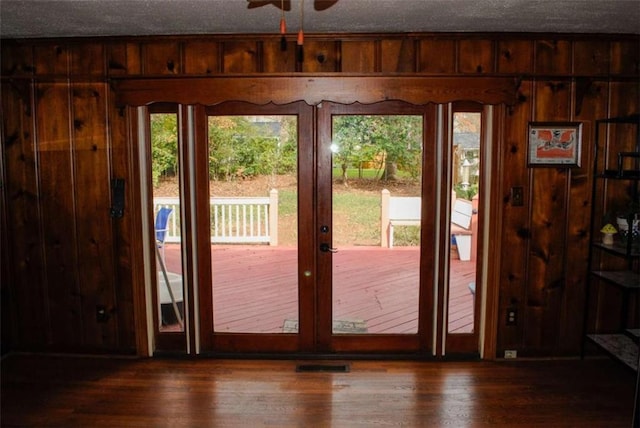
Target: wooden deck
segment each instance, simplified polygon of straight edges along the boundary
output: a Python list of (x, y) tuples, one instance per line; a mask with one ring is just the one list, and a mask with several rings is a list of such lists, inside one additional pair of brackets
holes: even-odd
[[(271, 333), (289, 331), (298, 319), (297, 272), (297, 253), (295, 248), (260, 246), (228, 246), (214, 245), (212, 249), (214, 320), (215, 330), (221, 332)], [(392, 334), (413, 333), (417, 332), (419, 259), (418, 249), (414, 247), (398, 247), (391, 249), (379, 247), (342, 248), (334, 256), (334, 302), (333, 306), (334, 320), (344, 321), (363, 328), (352, 331), (361, 333)], [(475, 279), (475, 263), (451, 259), (449, 331), (455, 333), (467, 333), (473, 330), (473, 297), (468, 287)], [(180, 273), (179, 245), (169, 244), (165, 248), (168, 271)]]

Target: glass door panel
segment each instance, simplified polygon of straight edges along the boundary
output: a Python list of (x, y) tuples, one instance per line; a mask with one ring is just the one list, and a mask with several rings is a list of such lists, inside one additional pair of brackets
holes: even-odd
[(217, 333), (297, 333), (299, 328), (298, 263), (298, 124), (297, 117), (292, 115), (208, 115), (208, 159), (210, 202), (209, 210), (210, 226), (213, 315), (213, 330)]
[(418, 334), (420, 284), (420, 246), (422, 162), (423, 156), (423, 115), (334, 115), (332, 119), (332, 212), (333, 236), (332, 303), (332, 333), (349, 335), (368, 334)]
[(150, 130), (153, 210), (155, 241), (153, 252), (156, 268), (156, 299), (156, 320), (159, 332), (184, 332), (183, 266), (182, 255), (180, 187), (178, 145), (178, 122), (177, 113), (153, 113), (153, 107), (150, 116)]
[(450, 242), (448, 277), (447, 322), (447, 351), (455, 353), (464, 352), (477, 352), (477, 312), (476, 295), (479, 291), (477, 268), (478, 264), (478, 243), (480, 235), (478, 226), (481, 163), (482, 113), (481, 106), (470, 105), (454, 105), (452, 116), (452, 131), (449, 168), (451, 172)]

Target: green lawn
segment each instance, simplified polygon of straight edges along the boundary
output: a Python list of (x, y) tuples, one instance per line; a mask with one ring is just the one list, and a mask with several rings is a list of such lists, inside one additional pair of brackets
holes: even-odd
[[(356, 179), (360, 178), (367, 179), (376, 179), (380, 178), (379, 176), (385, 171), (380, 171), (376, 169), (362, 169), (362, 177), (359, 176), (360, 172), (357, 168), (347, 168), (347, 179)], [(333, 168), (332, 173), (334, 178), (342, 178), (342, 168)], [(398, 170), (396, 174), (400, 178), (409, 178), (410, 174), (406, 171)]]
[(380, 245), (380, 196), (360, 193), (356, 191), (351, 192), (335, 193), (333, 201), (333, 213), (334, 245)]
[[(362, 169), (362, 177), (359, 177), (360, 171), (356, 168), (347, 168), (347, 179), (356, 179), (360, 178), (369, 179), (374, 179), (379, 178), (378, 175), (383, 173), (375, 169)], [(334, 178), (342, 178), (342, 168), (334, 168), (332, 173)]]
[[(334, 239), (333, 246), (351, 246), (355, 245), (368, 246), (380, 246), (380, 196), (376, 194), (361, 192), (356, 189), (347, 189), (334, 193), (333, 206), (333, 235)], [(279, 215), (280, 245), (294, 245), (297, 235), (296, 230), (292, 226), (296, 221), (297, 199), (297, 194), (294, 190), (284, 189), (279, 192)], [(397, 227), (394, 236), (394, 245), (400, 246), (407, 245), (417, 245), (419, 241), (419, 227)]]

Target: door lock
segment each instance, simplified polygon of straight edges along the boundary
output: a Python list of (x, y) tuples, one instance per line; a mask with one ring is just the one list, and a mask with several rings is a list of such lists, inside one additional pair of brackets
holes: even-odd
[(320, 246), (320, 251), (324, 252), (328, 252), (335, 253), (339, 251), (337, 250), (339, 249), (330, 247), (330, 245), (326, 243), (321, 243)]

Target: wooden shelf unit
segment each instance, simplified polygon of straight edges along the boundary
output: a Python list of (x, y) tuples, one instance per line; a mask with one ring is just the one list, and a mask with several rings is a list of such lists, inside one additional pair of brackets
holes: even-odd
[[(591, 241), (589, 259), (584, 326), (587, 339), (599, 348), (637, 372), (638, 371), (640, 343), (640, 322), (639, 305), (630, 299), (640, 299), (640, 232), (634, 224), (640, 214), (639, 202), (640, 170), (640, 115), (624, 116), (597, 120), (595, 133), (591, 229)], [(593, 309), (592, 295), (597, 289), (602, 293), (607, 293), (611, 287), (618, 289), (621, 296), (621, 308), (618, 327), (613, 331), (600, 327), (599, 316), (607, 316), (613, 319), (616, 315)], [(628, 227), (626, 234), (619, 229), (611, 245), (600, 242), (600, 230), (606, 222), (611, 222), (611, 211), (616, 218), (620, 216), (619, 210), (622, 206), (627, 207), (623, 214)], [(620, 125), (630, 127), (635, 126), (635, 141), (621, 141), (611, 137), (619, 135), (612, 129)], [(629, 135), (631, 131), (627, 130), (621, 135)], [(601, 305), (598, 298), (595, 305)]]

